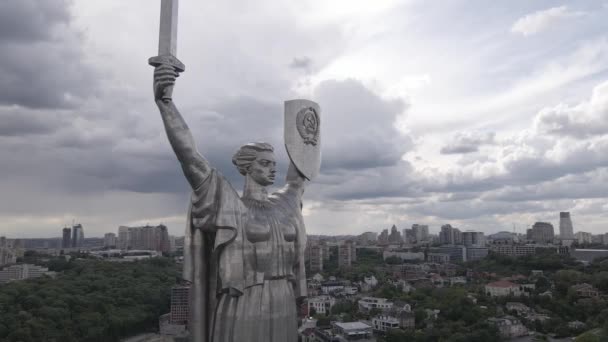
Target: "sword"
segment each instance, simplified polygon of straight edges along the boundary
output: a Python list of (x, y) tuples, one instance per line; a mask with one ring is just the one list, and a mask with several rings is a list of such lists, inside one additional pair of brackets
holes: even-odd
[[(171, 66), (179, 73), (185, 71), (185, 65), (176, 58), (177, 40), (178, 0), (161, 0), (161, 13), (160, 18), (159, 41), (158, 56), (149, 58), (148, 63), (152, 66), (157, 67), (164, 64)], [(170, 101), (172, 96), (173, 86), (165, 88), (162, 98), (164, 102)]]

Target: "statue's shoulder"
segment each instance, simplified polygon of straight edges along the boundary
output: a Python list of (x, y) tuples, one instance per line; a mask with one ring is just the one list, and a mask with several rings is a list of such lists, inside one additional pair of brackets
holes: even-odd
[(228, 180), (219, 170), (212, 168), (208, 176), (197, 188), (192, 190), (192, 203), (195, 204), (202, 201), (207, 202), (212, 201), (218, 206), (224, 206), (228, 205), (232, 207), (238, 206), (246, 209), (239, 194)]

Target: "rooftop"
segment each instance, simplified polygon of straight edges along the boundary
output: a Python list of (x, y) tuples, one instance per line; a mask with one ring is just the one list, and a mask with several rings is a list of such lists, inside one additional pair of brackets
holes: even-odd
[(372, 327), (362, 322), (336, 322), (334, 324), (344, 330), (354, 330), (369, 329)]
[(514, 287), (518, 287), (520, 286), (516, 284), (509, 281), (508, 281), (500, 280), (502, 281), (498, 281), (487, 284), (486, 286), (492, 287), (509, 288)]

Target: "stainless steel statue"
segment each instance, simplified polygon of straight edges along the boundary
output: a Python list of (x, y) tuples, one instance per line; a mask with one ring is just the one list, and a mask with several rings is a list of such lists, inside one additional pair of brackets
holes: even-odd
[(266, 143), (252, 143), (241, 146), (231, 160), (245, 179), (243, 195), (239, 195), (226, 179), (198, 152), (189, 128), (172, 99), (172, 91), (178, 73), (184, 70), (184, 65), (176, 59), (177, 0), (162, 0), (159, 56), (150, 59), (149, 63), (154, 66), (154, 94), (170, 143), (193, 190), (188, 212), (185, 246), (184, 278), (192, 282), (190, 331), (192, 342), (297, 342), (297, 300), (307, 295), (303, 255), (306, 244), (306, 233), (301, 211), (301, 200), (306, 180), (310, 180), (318, 173), (320, 164), (320, 110), (316, 103), (304, 99), (285, 102), (285, 138), (287, 151), (291, 160), (284, 187), (269, 195), (266, 188), (275, 182), (276, 165), (273, 147)]

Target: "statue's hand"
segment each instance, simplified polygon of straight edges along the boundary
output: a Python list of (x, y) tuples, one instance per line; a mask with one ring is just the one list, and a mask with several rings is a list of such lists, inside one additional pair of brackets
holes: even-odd
[(155, 68), (154, 75), (154, 84), (153, 82), (155, 100), (163, 100), (164, 102), (168, 102), (172, 100), (172, 92), (174, 84), (176, 79), (179, 75), (173, 66), (162, 64)]

